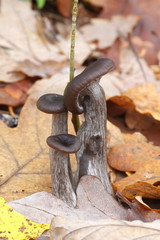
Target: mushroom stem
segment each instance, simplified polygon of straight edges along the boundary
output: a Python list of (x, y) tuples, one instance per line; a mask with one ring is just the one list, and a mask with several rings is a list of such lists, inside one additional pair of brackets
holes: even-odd
[(113, 195), (113, 191), (111, 185), (107, 171), (106, 147), (106, 104), (104, 91), (97, 81), (87, 87), (83, 92), (84, 99), (83, 102), (85, 122), (82, 125), (77, 134), (81, 141), (82, 145), (80, 149), (77, 153), (77, 157), (79, 162), (79, 177), (86, 175), (93, 175), (98, 177), (104, 185), (109, 193)]
[[(75, 193), (73, 189), (72, 180), (72, 174), (69, 157), (69, 154), (64, 153), (60, 151), (50, 148), (50, 164), (51, 170), (52, 188), (53, 194), (64, 201), (71, 206), (76, 206), (76, 197)], [(52, 135), (65, 134), (67, 134), (67, 127), (68, 115), (67, 111), (62, 113), (53, 115), (52, 124)]]

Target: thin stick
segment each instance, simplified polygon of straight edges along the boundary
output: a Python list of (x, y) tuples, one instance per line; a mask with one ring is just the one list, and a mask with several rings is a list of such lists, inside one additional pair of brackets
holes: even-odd
[(74, 77), (74, 66), (75, 50), (75, 37), (76, 29), (76, 25), (78, 10), (78, 0), (73, 0), (72, 15), (72, 20), (71, 35), (71, 40), (70, 55), (70, 82)]
[[(74, 67), (75, 51), (75, 39), (76, 25), (78, 10), (78, 0), (73, 0), (72, 15), (72, 20), (71, 35), (71, 39), (70, 56), (70, 80), (71, 82), (74, 77)], [(72, 122), (74, 126), (74, 127), (76, 134), (80, 126), (80, 123), (78, 115), (74, 114), (72, 114)]]

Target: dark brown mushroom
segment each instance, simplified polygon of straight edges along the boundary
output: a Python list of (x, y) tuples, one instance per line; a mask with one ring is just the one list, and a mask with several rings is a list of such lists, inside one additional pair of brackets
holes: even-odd
[[(53, 194), (64, 201), (71, 206), (75, 206), (76, 204), (76, 196), (73, 187), (73, 178), (71, 169), (70, 164), (69, 154), (65, 154), (62, 152), (51, 147), (49, 153), (50, 151), (50, 166), (51, 170), (52, 190)], [(56, 135), (62, 134), (67, 135), (68, 131), (67, 123), (68, 121), (68, 112), (65, 106), (64, 102), (64, 98), (62, 95), (54, 94), (46, 94), (42, 96), (41, 96), (37, 102), (37, 105), (38, 109), (46, 113), (53, 114), (52, 117), (52, 129), (51, 133), (52, 135), (51, 140)], [(50, 137), (47, 141), (51, 142), (50, 141)]]
[(43, 112), (50, 114), (56, 114), (61, 113), (67, 111), (67, 110), (64, 103), (64, 97), (62, 95), (54, 94), (46, 94), (42, 96), (38, 99), (37, 104), (37, 108)]
[(82, 144), (80, 150), (76, 153), (77, 157), (78, 167), (79, 168), (75, 176), (75, 182), (79, 183), (78, 182), (80, 177), (84, 175), (93, 175), (98, 177), (104, 185), (109, 193), (113, 195), (113, 192), (107, 171), (106, 152), (106, 106), (105, 95), (103, 90), (99, 83), (100, 78), (114, 68), (114, 64), (112, 60), (108, 59), (100, 59), (95, 62), (89, 66), (79, 75), (74, 78), (67, 86), (65, 90), (64, 99), (67, 109), (73, 113), (78, 114), (84, 112), (85, 121), (80, 128), (77, 133), (80, 139)]
[(105, 74), (109, 72), (114, 69), (114, 64), (112, 60), (111, 59), (103, 58), (96, 61), (90, 65), (81, 73), (77, 76), (69, 83), (68, 84), (64, 92), (64, 98), (65, 104), (68, 110), (69, 111), (76, 114), (80, 114), (84, 112), (84, 109), (82, 105), (82, 101), (79, 99), (82, 91), (86, 88), (92, 83), (98, 80)]
[(75, 136), (70, 134), (59, 134), (61, 135), (56, 135), (48, 137), (47, 140), (48, 145), (52, 148), (56, 149), (58, 151), (65, 153), (74, 153), (78, 151), (80, 149), (81, 143), (78, 137)]

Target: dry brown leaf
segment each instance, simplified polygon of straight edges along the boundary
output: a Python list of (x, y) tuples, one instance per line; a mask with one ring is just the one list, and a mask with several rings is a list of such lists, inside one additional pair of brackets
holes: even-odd
[(160, 172), (160, 166), (158, 161), (160, 149), (160, 147), (151, 144), (143, 141), (134, 136), (130, 135), (129, 134), (127, 140), (125, 140), (125, 144), (118, 145), (113, 147), (109, 153), (108, 156), (108, 161), (111, 166), (112, 167), (120, 171), (129, 171), (133, 172), (140, 171), (148, 172), (152, 171), (153, 174), (154, 170), (156, 172)]
[(100, 1), (94, 0), (86, 0), (86, 2), (88, 2), (92, 5), (96, 7), (104, 7), (106, 4), (106, 0), (98, 0)]
[(36, 77), (45, 78), (50, 77), (54, 74), (56, 73), (65, 67), (67, 64), (68, 63), (64, 62), (59, 63), (55, 61), (49, 61), (43, 62), (39, 64), (36, 64), (32, 62), (29, 60), (25, 60), (21, 62), (14, 68), (14, 70), (15, 72), (22, 73), (30, 77)]
[[(30, 98), (26, 103), (21, 113), (20, 121), (18, 127), (12, 129), (8, 127), (1, 123), (0, 128), (1, 133), (0, 136), (0, 145), (2, 150), (0, 154), (0, 158), (1, 164), (0, 168), (1, 176), (1, 184), (0, 188), (1, 196), (5, 197), (6, 200), (11, 200), (31, 194), (31, 193), (43, 190), (51, 191), (50, 175), (49, 171), (48, 148), (45, 141), (46, 138), (49, 134), (50, 124), (49, 120), (46, 123), (46, 117), (36, 109), (35, 100)], [(47, 116), (48, 120), (50, 116)]]
[(113, 196), (109, 195), (102, 184), (99, 179), (93, 176), (83, 176), (80, 181), (78, 185), (77, 192), (77, 204), (76, 208), (73, 208), (67, 205), (67, 204), (50, 193), (44, 192), (39, 192), (21, 199), (13, 201), (10, 204), (15, 210), (24, 215), (36, 222), (38, 217), (38, 222), (43, 222), (49, 223), (53, 216), (58, 215), (62, 216), (67, 217), (73, 220), (87, 220), (93, 219), (91, 220), (102, 219), (116, 219), (129, 220), (133, 220), (137, 219), (141, 220), (141, 216), (135, 212), (131, 209), (125, 209)]
[(6, 0), (2, 0), (1, 9), (2, 14), (0, 16), (0, 30), (1, 34), (0, 34), (2, 41), (0, 39), (0, 43), (2, 50), (1, 52), (0, 65), (3, 70), (0, 79), (1, 81), (12, 82), (22, 79), (23, 74), (19, 73), (8, 73), (13, 71), (17, 64), (17, 62), (23, 61), (27, 59), (37, 63), (37, 62), (53, 60), (59, 62), (66, 59), (66, 57), (60, 53), (58, 47), (54, 45), (47, 42), (47, 47), (44, 43), (38, 33), (36, 26), (36, 16), (37, 12), (32, 10), (30, 2), (13, 0), (13, 1)]
[[(146, 182), (145, 183), (145, 179), (142, 183), (142, 181), (135, 182), (134, 184), (126, 186), (122, 193), (125, 197), (129, 199), (133, 199), (136, 196), (140, 196), (145, 198), (154, 199), (160, 199), (160, 187), (158, 186), (154, 186), (156, 180), (156, 182), (159, 182), (160, 180), (160, 173), (158, 178), (158, 176), (156, 176), (156, 179), (154, 179), (154, 182), (153, 184), (149, 183), (149, 182), (150, 181)], [(154, 178), (154, 175), (152, 173), (152, 177), (153, 179)], [(151, 180), (150, 182), (153, 182), (153, 180), (152, 178)], [(158, 175), (158, 171), (157, 174)], [(138, 179), (138, 176), (137, 177)], [(159, 212), (160, 214), (160, 211)], [(159, 216), (160, 218), (160, 215)]]
[(57, 7), (60, 14), (65, 17), (69, 17), (71, 14), (72, 0), (64, 0), (66, 1), (60, 0), (56, 0)]
[(100, 17), (105, 18), (109, 18), (113, 16), (114, 15), (121, 14), (123, 9), (124, 9), (124, 3), (125, 5), (127, 4), (122, 1), (116, 0), (109, 1), (111, 0), (106, 0), (106, 4), (101, 13), (100, 12)]
[[(159, 127), (160, 113), (159, 115), (160, 107), (160, 93), (159, 93), (157, 88), (157, 84), (148, 83), (144, 83), (146, 84), (136, 86), (126, 91), (120, 96), (115, 96), (109, 99), (107, 103), (109, 115), (113, 117), (115, 116), (119, 116), (123, 114), (125, 114), (125, 122), (128, 128), (132, 130), (145, 131), (146, 131), (145, 135), (153, 135), (150, 130), (152, 129), (154, 133), (154, 130), (159, 131)], [(155, 135), (155, 141), (157, 137)]]
[(137, 86), (124, 92), (123, 95), (127, 96), (134, 102), (135, 108), (138, 112), (148, 115), (153, 116), (154, 119), (159, 120), (160, 120), (160, 94), (157, 90), (157, 86), (151, 83), (147, 83), (149, 84), (145, 84), (138, 86)]
[(144, 44), (143, 46), (138, 44), (134, 42), (134, 48), (138, 51), (138, 55), (140, 55), (146, 59), (148, 64), (157, 64), (158, 60), (157, 53), (158, 50), (159, 52), (160, 45), (158, 39), (160, 35), (159, 26), (158, 28), (159, 16), (159, 9), (160, 1), (156, 0), (153, 5), (152, 0), (147, 1), (143, 0), (140, 1), (136, 0), (129, 0), (126, 2), (115, 0), (113, 0), (110, 4), (110, 0), (106, 0), (106, 5), (100, 15), (100, 17), (107, 18), (109, 18), (116, 14), (121, 14), (125, 16), (136, 15), (136, 16), (140, 16), (140, 19), (138, 23), (135, 27), (133, 33), (136, 37), (139, 36), (141, 40), (151, 45), (149, 47)]
[[(88, 203), (90, 206), (84, 209), (72, 208), (62, 201), (56, 198), (52, 194), (45, 192), (40, 192), (16, 201), (9, 203), (14, 209), (29, 218), (33, 221), (44, 223), (50, 223), (51, 219), (53, 218), (51, 226), (51, 235), (54, 234), (55, 239), (62, 239), (63, 236), (67, 234), (75, 231), (75, 239), (79, 236), (76, 233), (78, 233), (80, 228), (88, 234), (93, 232), (90, 228), (94, 229), (94, 226), (107, 227), (111, 230), (108, 234), (105, 232), (105, 239), (110, 234), (114, 233), (112, 240), (113, 238), (118, 240), (120, 235), (125, 237), (125, 239), (129, 237), (133, 237), (133, 228), (134, 230), (134, 234), (137, 234), (137, 238), (143, 229), (144, 231), (144, 235), (146, 240), (149, 235), (149, 230), (156, 230), (159, 232), (160, 229), (159, 224), (159, 220), (150, 223), (146, 223), (141, 221), (126, 221), (109, 218), (103, 214), (102, 209), (97, 210), (94, 204), (94, 200), (92, 203), (92, 197)], [(101, 194), (98, 201), (100, 201), (102, 196)], [(109, 206), (105, 205), (105, 209), (110, 206), (109, 202)], [(89, 179), (93, 178), (88, 176)], [(87, 227), (88, 231), (85, 231)], [(81, 198), (83, 199), (83, 194)], [(112, 231), (115, 229), (117, 231)], [(97, 239), (97, 235), (95, 235)], [(112, 211), (112, 209), (109, 210)], [(120, 231), (123, 230), (123, 232)]]
[(26, 76), (22, 73), (16, 72), (14, 72), (14, 68), (15, 68), (17, 64), (9, 55), (8, 57), (6, 52), (6, 55), (2, 53), (0, 53), (0, 70), (1, 68), (0, 77), (0, 81), (7, 82), (5, 83), (10, 83), (21, 80)]
[(112, 23), (117, 30), (118, 33), (120, 37), (122, 37), (127, 38), (128, 34), (130, 34), (131, 33), (133, 29), (136, 25), (140, 18), (139, 16), (133, 15), (123, 16), (125, 15), (116, 15), (111, 18)]
[(100, 240), (104, 239), (107, 240), (112, 239), (117, 240), (121, 239), (123, 240), (127, 239), (129, 240), (133, 239), (152, 240), (158, 240), (160, 236), (159, 220), (149, 223), (144, 223), (139, 221), (131, 222), (127, 222), (119, 221), (111, 219), (107, 220), (89, 221), (77, 221), (69, 220), (59, 216), (53, 218), (51, 225), (51, 240), (57, 239), (61, 239), (72, 240), (70, 239), (79, 240), (83, 239), (90, 240)]
[(153, 71), (155, 75), (157, 80), (160, 80), (160, 66), (158, 65), (152, 65), (151, 68)]
[(105, 19), (96, 18), (92, 18), (90, 24), (87, 24), (79, 29), (81, 30), (86, 41), (91, 42), (98, 41), (97, 45), (99, 49), (102, 49), (110, 47), (115, 41), (118, 37), (126, 36), (131, 32), (133, 28), (136, 24), (139, 18), (140, 17), (134, 16), (128, 16), (126, 17), (118, 15), (113, 17), (110, 21)]
[[(112, 148), (108, 155), (108, 161), (111, 167), (120, 171), (129, 172), (133, 173), (127, 176), (129, 177), (125, 177), (120, 180), (114, 182), (113, 186), (114, 186), (115, 191), (119, 193), (126, 198), (132, 201), (135, 199), (135, 196), (140, 196), (148, 198), (160, 199), (160, 187), (159, 189), (160, 175), (159, 154), (160, 150), (159, 147), (151, 145), (150, 143), (145, 142), (139, 138), (138, 140), (135, 136), (129, 136), (125, 138), (126, 144), (118, 145)], [(156, 214), (151, 211), (149, 215), (146, 211), (141, 210), (141, 214), (147, 219), (151, 221), (151, 220), (156, 219), (160, 217), (159, 213)]]
[(27, 92), (32, 85), (31, 81), (27, 80), (22, 80), (18, 82), (6, 85), (6, 86), (0, 88), (0, 104), (2, 105), (15, 106), (13, 107), (18, 106), (24, 104), (25, 101), (27, 97)]
[(120, 52), (120, 63), (121, 75), (120, 75), (124, 85), (123, 86), (123, 91), (124, 91), (133, 87), (136, 85), (139, 85), (145, 83), (145, 84), (149, 82), (150, 83), (155, 83), (156, 81), (155, 77), (152, 71), (148, 66), (145, 60), (143, 59), (139, 59), (131, 49), (127, 48), (123, 48)]
[(112, 24), (112, 22), (107, 20), (96, 18), (92, 18), (90, 24), (87, 24), (80, 29), (86, 41), (90, 42), (98, 41), (98, 48), (102, 49), (105, 48), (109, 47), (113, 44), (117, 37), (117, 33), (116, 29)]
[(119, 128), (112, 124), (111, 122), (107, 121), (107, 150), (108, 150), (114, 146), (121, 144), (123, 144), (124, 143), (123, 136)]
[(103, 213), (105, 218), (122, 219), (129, 220), (129, 221), (137, 219), (141, 219), (141, 218), (134, 210), (130, 209), (125, 209), (113, 196), (109, 195), (102, 184), (99, 179), (93, 176), (83, 176), (80, 180), (76, 193), (77, 193), (77, 208), (81, 210), (86, 209), (88, 212), (92, 210), (92, 207), (94, 207), (94, 212), (96, 213), (97, 212), (98, 213), (99, 211)]

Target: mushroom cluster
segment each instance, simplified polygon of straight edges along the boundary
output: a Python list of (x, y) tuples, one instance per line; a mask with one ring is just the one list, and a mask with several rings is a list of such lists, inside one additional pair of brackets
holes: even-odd
[[(51, 164), (52, 186), (53, 194), (66, 202), (70, 205), (75, 206), (76, 204), (76, 197), (75, 193), (76, 187), (81, 176), (86, 175), (93, 175), (98, 177), (102, 182), (110, 194), (114, 194), (109, 179), (107, 171), (106, 150), (106, 105), (104, 92), (102, 88), (99, 84), (100, 78), (105, 74), (113, 70), (114, 64), (112, 60), (104, 58), (102, 58), (93, 63), (89, 66), (81, 73), (68, 83), (64, 92), (64, 96), (56, 94), (46, 94), (40, 97), (37, 103), (38, 109), (46, 113), (53, 114), (52, 127), (52, 133), (50, 137), (48, 137), (47, 142), (50, 147), (50, 160)], [(67, 125), (68, 117), (68, 111), (69, 111), (75, 114), (84, 114), (85, 122), (80, 126), (76, 137), (68, 133)], [(69, 153), (76, 153), (77, 161), (77, 171), (73, 180), (73, 176), (70, 165)]]
[(75, 136), (68, 133), (68, 112), (66, 107), (64, 103), (64, 98), (62, 95), (54, 94), (45, 94), (38, 99), (37, 104), (37, 108), (43, 112), (50, 114), (53, 114), (52, 121), (52, 129), (51, 133), (52, 135), (47, 138), (47, 143), (50, 147), (50, 163), (52, 186), (52, 191), (54, 195), (68, 203), (69, 205), (74, 206), (76, 205), (76, 197), (73, 184), (73, 178), (71, 169), (70, 164), (69, 154), (78, 151), (81, 145), (79, 138)]

